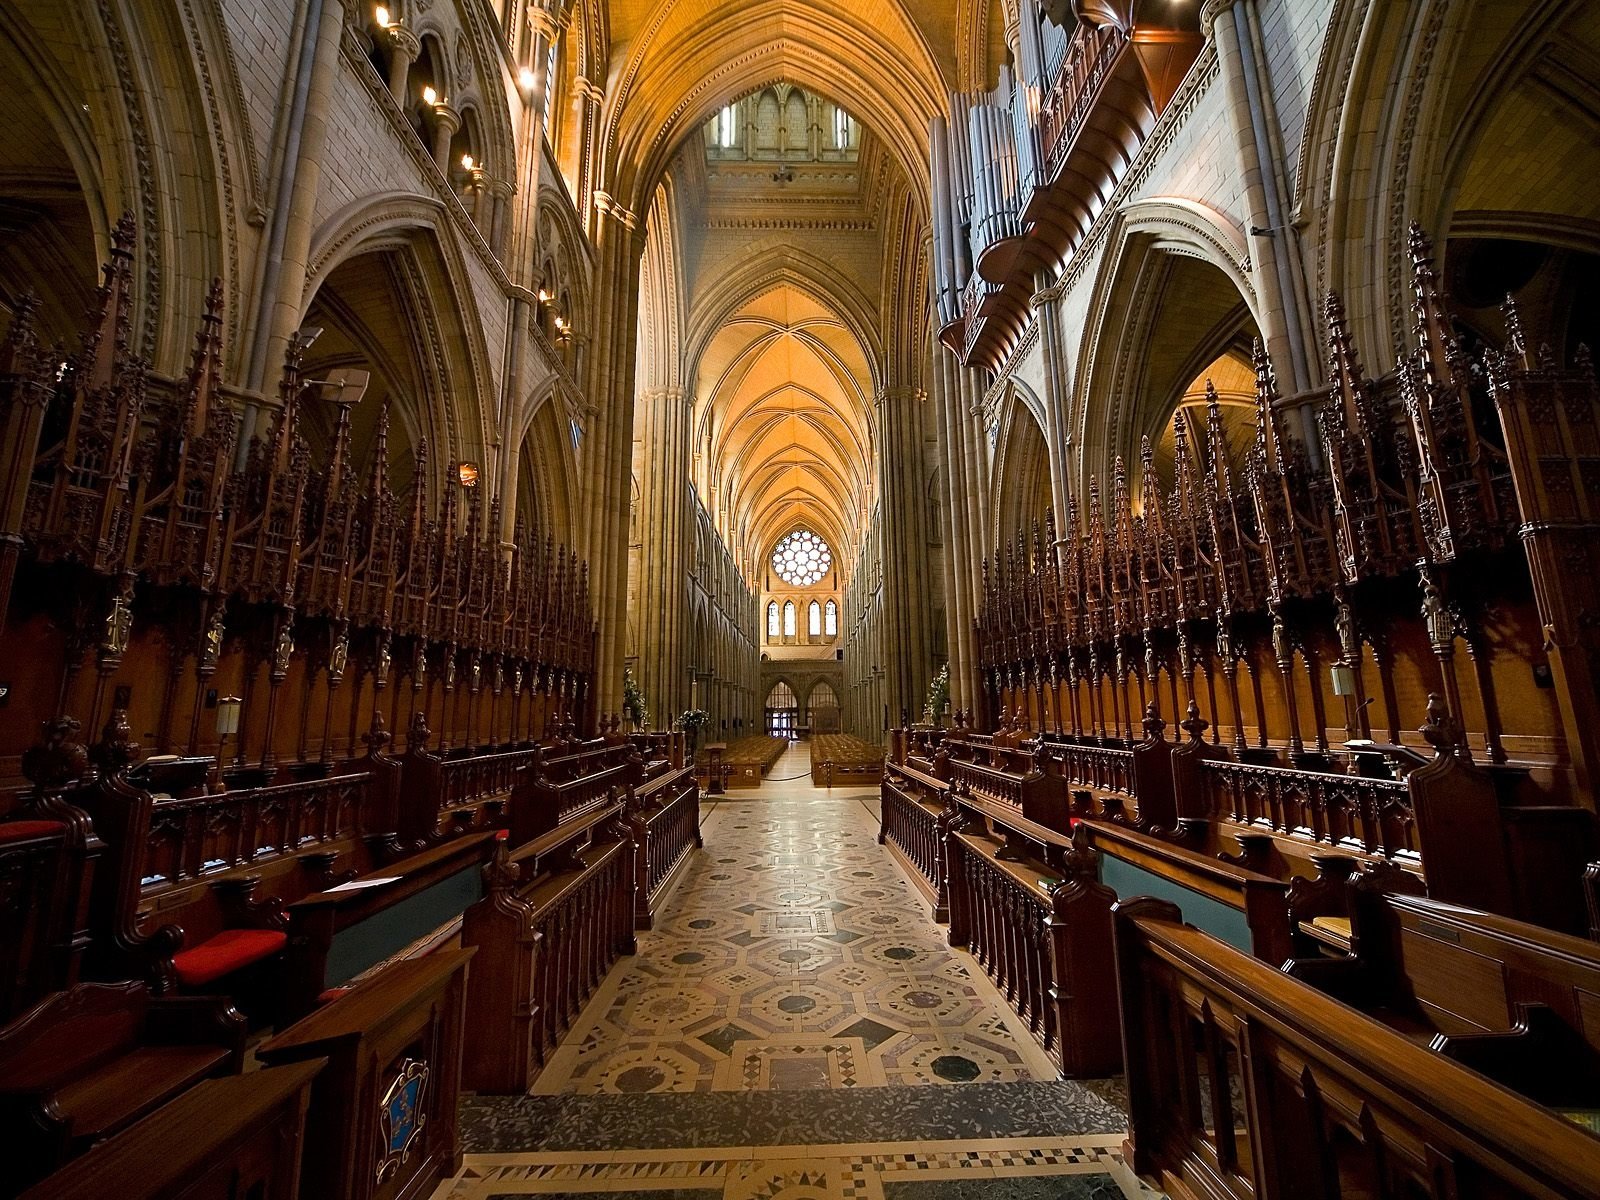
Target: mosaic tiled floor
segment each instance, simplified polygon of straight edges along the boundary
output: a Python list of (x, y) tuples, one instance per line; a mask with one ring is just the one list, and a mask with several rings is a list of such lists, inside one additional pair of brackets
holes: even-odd
[[(968, 956), (949, 948), (921, 898), (877, 840), (876, 792), (817, 789), (801, 778), (703, 807), (705, 844), (636, 954), (618, 965), (541, 1076), (532, 1097), (470, 1097), (461, 1117), (468, 1158), (463, 1177), (439, 1191), (454, 1200), (520, 1195), (604, 1194), (666, 1200), (746, 1200), (829, 1196), (858, 1200), (962, 1200), (982, 1185), (985, 1200), (1055, 1196), (1100, 1200), (1141, 1193), (1117, 1156), (1126, 1118), (1100, 1096), (1115, 1090), (1056, 1080), (1052, 1065)], [(772, 769), (773, 778), (804, 772), (804, 747), (797, 747)]]

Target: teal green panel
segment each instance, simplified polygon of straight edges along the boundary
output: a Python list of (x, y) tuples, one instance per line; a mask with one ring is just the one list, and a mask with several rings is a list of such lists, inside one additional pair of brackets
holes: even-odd
[(1247, 953), (1251, 953), (1251, 936), (1244, 912), (1164, 877), (1103, 852), (1100, 861), (1100, 881), (1113, 889), (1121, 900), (1144, 895), (1178, 904), (1185, 922), (1213, 935)]
[(480, 867), (474, 865), (442, 880), (430, 888), (409, 897), (336, 934), (329, 952), (326, 975), (326, 987), (341, 985), (457, 918), (483, 895)]

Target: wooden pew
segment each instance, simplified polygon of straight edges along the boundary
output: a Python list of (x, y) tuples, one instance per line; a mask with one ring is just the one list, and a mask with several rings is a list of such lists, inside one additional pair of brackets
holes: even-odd
[(518, 773), (542, 754), (537, 746), (449, 756), (427, 748), (432, 735), (424, 713), (416, 712), (407, 731), (407, 750), (398, 760), (401, 768), (398, 809), (398, 834), (403, 846), (426, 846), (463, 833), (504, 826), (506, 813)]
[(9, 1194), (44, 1177), (97, 1142), (115, 1134), (208, 1077), (241, 1070), (246, 1023), (225, 999), (214, 997), (153, 997), (142, 981), (113, 984), (85, 983), (49, 996), (0, 1031), (0, 1126), (24, 1134), (0, 1160), (0, 1186)]
[(548, 758), (536, 752), (518, 772), (512, 796), (509, 824), (510, 842), (520, 846), (590, 811), (617, 802), (642, 781), (643, 761), (636, 749), (626, 743), (594, 746)]
[(303, 1136), (312, 1083), (325, 1061), (314, 1059), (298, 1064), (203, 1082), (51, 1175), (24, 1194), (23, 1200), (166, 1200), (296, 1200), (299, 1195)]
[(462, 944), (480, 951), (466, 1003), (473, 1036), (467, 1047), (463, 1076), (469, 1089), (494, 1093), (526, 1093), (557, 1042), (620, 954), (634, 952), (636, 845), (628, 825), (626, 805), (620, 801), (574, 819), (513, 850), (504, 842), (497, 845), (495, 858), (484, 871), (485, 895), (463, 917)]
[(483, 895), (482, 868), (489, 860), (499, 835), (488, 830), (451, 840), (347, 882), (337, 889), (309, 895), (287, 907), (288, 934), (282, 1011), (286, 1020), (295, 1020), (312, 1011), (329, 991), (342, 987), (394, 956), (424, 951), (451, 931), (464, 912)]
[(1351, 951), (1347, 958), (1296, 960), (1285, 971), (1415, 1038), (1431, 1037), (1434, 1049), (1476, 1069), (1537, 1102), (1560, 1108), (1600, 1110), (1600, 950), (1592, 942), (1507, 918), (1415, 896), (1385, 893), (1377, 881), (1357, 879), (1350, 885)]
[(413, 1200), (430, 1196), (439, 1181), (456, 1173), (461, 1163), (458, 1124), (464, 1005), (471, 949), (447, 950), (391, 964), (257, 1049), (258, 1057), (269, 1066), (327, 1060), (312, 1086), (301, 1175), (303, 1195), (321, 1200)]
[(1144, 897), (1118, 904), (1113, 915), (1130, 1111), (1128, 1162), (1138, 1174), (1180, 1200), (1322, 1200), (1360, 1196), (1549, 1198), (1600, 1195), (1600, 1159), (1594, 1138), (1567, 1121), (1188, 925), (1173, 904)]
[(1102, 854), (1100, 878), (1120, 896), (1156, 895), (1180, 904), (1198, 926), (1266, 962), (1281, 965), (1293, 952), (1286, 880), (1255, 870), (1241, 862), (1206, 855), (1124, 826), (1102, 820), (1082, 819), (1077, 826)]
[(700, 830), (699, 789), (691, 768), (684, 767), (658, 775), (636, 790), (629, 826), (638, 849), (636, 867), (635, 928), (651, 930), (661, 897), (666, 894), (683, 868), (691, 861), (691, 851), (704, 845)]

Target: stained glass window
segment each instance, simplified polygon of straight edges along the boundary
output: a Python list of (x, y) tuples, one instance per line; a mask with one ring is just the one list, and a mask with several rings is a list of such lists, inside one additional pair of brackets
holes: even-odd
[(830, 548), (818, 535), (809, 531), (796, 530), (779, 541), (772, 554), (771, 565), (774, 572), (787, 583), (797, 587), (808, 587), (822, 579), (831, 568), (832, 560)]

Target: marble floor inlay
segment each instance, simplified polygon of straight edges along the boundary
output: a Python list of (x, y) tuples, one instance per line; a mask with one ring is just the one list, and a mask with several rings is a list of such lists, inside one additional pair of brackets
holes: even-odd
[[(985, 1200), (1149, 1196), (1120, 1162), (1124, 1114), (1101, 1097), (1116, 1090), (1057, 1079), (1051, 1062), (968, 955), (950, 948), (922, 898), (877, 840), (877, 793), (857, 788), (826, 791), (802, 780), (765, 783), (758, 792), (703, 804), (704, 843), (633, 957), (622, 960), (585, 1010), (527, 1097), (467, 1097), (461, 1116), (467, 1160), (462, 1176), (440, 1188), (438, 1200), (485, 1200), (498, 1196), (604, 1195), (655, 1200), (744, 1200), (827, 1196), (855, 1200), (962, 1200), (982, 1185)], [(803, 772), (804, 747), (795, 747), (772, 769), (774, 778)]]

